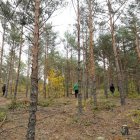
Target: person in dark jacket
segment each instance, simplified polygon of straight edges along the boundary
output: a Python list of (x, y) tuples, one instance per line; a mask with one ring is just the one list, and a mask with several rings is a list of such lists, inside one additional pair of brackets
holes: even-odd
[(110, 90), (112, 94), (113, 95), (114, 95), (115, 89), (114, 84), (113, 86), (113, 82), (110, 86)]
[(6, 85), (5, 83), (2, 87), (3, 97), (5, 94), (6, 89)]

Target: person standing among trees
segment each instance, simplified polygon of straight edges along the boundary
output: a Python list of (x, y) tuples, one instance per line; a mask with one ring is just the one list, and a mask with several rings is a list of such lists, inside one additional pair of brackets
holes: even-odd
[(113, 96), (114, 94), (115, 88), (113, 84), (113, 82), (110, 86), (110, 90), (112, 94)]
[(6, 85), (5, 83), (2, 87), (3, 97), (5, 94), (6, 89)]
[(75, 93), (75, 98), (77, 98), (78, 94), (78, 83), (75, 83), (73, 87), (73, 89)]

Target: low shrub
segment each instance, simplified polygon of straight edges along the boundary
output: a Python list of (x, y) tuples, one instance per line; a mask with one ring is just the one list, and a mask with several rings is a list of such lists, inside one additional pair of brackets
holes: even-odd
[(27, 108), (29, 105), (29, 101), (22, 100), (18, 101), (16, 100), (12, 100), (12, 102), (8, 105), (8, 109), (14, 110), (14, 109)]
[(112, 109), (116, 107), (115, 103), (111, 102), (112, 101), (104, 100), (106, 101), (99, 102), (97, 107), (93, 107), (93, 111), (97, 111), (106, 110), (114, 110)]
[(53, 100), (51, 99), (47, 99), (49, 100), (39, 100), (38, 102), (38, 106), (45, 107), (47, 107), (53, 104)]
[(128, 96), (128, 98), (133, 99), (138, 99), (139, 98), (140, 100), (140, 95), (136, 93), (129, 93)]
[(138, 124), (139, 126), (140, 122), (140, 110), (134, 110), (132, 111), (127, 115), (131, 118), (131, 119), (133, 123)]
[(2, 122), (6, 116), (7, 114), (6, 109), (0, 108), (0, 122)]

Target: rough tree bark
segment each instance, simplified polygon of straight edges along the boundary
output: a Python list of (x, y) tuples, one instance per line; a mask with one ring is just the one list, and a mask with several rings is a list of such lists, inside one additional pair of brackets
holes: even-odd
[(28, 62), (27, 66), (28, 65), (27, 70), (27, 74), (26, 78), (27, 76), (26, 87), (26, 91), (25, 94), (26, 92), (26, 97), (28, 97), (28, 93), (30, 82), (29, 84), (29, 79), (30, 75), (29, 77), (30, 73), (30, 46), (28, 49)]
[(84, 99), (86, 102), (86, 85), (85, 87), (86, 81), (86, 55), (84, 54), (86, 54), (85, 50), (86, 50), (84, 42), (85, 41), (84, 34), (84, 30), (83, 32), (84, 27), (82, 27), (82, 43), (83, 57), (83, 64), (82, 77), (82, 87)]
[(22, 35), (23, 37), (23, 26), (21, 32), (20, 44), (19, 57), (18, 64), (17, 73), (15, 86), (14, 97), (14, 99), (16, 99), (17, 91), (19, 80), (20, 69), (21, 63), (21, 58), (22, 50), (23, 40)]
[(81, 71), (80, 56), (80, 51), (81, 53), (80, 48), (80, 13), (79, 0), (77, 0), (77, 24), (78, 38), (78, 45), (77, 43), (78, 47), (78, 76), (77, 74), (78, 78), (77, 76), (78, 82), (78, 86), (79, 90), (78, 95), (78, 113), (79, 115), (82, 114), (82, 101), (81, 86)]
[(35, 0), (35, 17), (34, 24), (35, 22), (34, 29), (34, 40), (32, 50), (32, 64), (31, 81), (31, 89), (30, 102), (29, 119), (28, 127), (27, 132), (26, 139), (29, 140), (34, 140), (35, 138), (35, 134), (36, 118), (37, 105), (38, 89), (38, 61), (39, 45), (39, 21), (40, 5), (40, 0)]
[(93, 93), (91, 93), (93, 97), (94, 106), (97, 107), (97, 103), (96, 90), (96, 84), (95, 69), (95, 65), (94, 50), (93, 35), (93, 21), (92, 10), (92, 6), (93, 4), (91, 0), (88, 0), (89, 17), (89, 22), (88, 20), (89, 24), (89, 45), (90, 49), (89, 47), (90, 59), (90, 80), (91, 84), (92, 88), (91, 86), (91, 92)]
[(67, 41), (66, 48), (66, 60), (67, 58), (66, 63), (66, 97), (69, 97), (69, 79), (70, 81), (69, 72), (69, 62), (68, 58), (69, 54), (68, 46), (68, 42)]
[(13, 93), (13, 84), (14, 74), (13, 76), (14, 72), (13, 74), (14, 70), (14, 68), (15, 62), (14, 64), (15, 58), (15, 50), (13, 50), (12, 54), (12, 58), (10, 72), (10, 77), (9, 82), (10, 80), (9, 87), (10, 91), (9, 89), (10, 93), (11, 97)]
[(12, 67), (13, 56), (14, 50), (14, 42), (13, 42), (10, 53), (10, 59), (8, 67), (7, 76), (6, 86), (5, 97), (9, 96), (8, 95), (9, 84), (12, 70), (11, 71)]
[(111, 5), (110, 0), (107, 0), (107, 3), (109, 12), (110, 22), (110, 26), (112, 38), (112, 43), (113, 49), (115, 60), (116, 69), (118, 81), (119, 90), (120, 94), (121, 105), (125, 105), (125, 96), (124, 92), (123, 79), (120, 68), (119, 63), (119, 59), (117, 51), (116, 44), (115, 45), (116, 42), (115, 37), (114, 24), (112, 12), (113, 12), (112, 9)]
[(107, 99), (108, 97), (108, 85), (107, 76), (106, 65), (104, 51), (103, 53), (103, 59), (104, 73), (104, 94)]
[(86, 64), (86, 70), (85, 68), (86, 74), (86, 99), (88, 99), (89, 95), (88, 88), (89, 90), (88, 86), (89, 88), (89, 68), (88, 70), (89, 64), (89, 59), (88, 55), (89, 57), (88, 46), (88, 40), (87, 29), (86, 32), (86, 43), (85, 50)]
[(47, 72), (47, 57), (48, 53), (47, 55), (48, 51), (48, 44), (46, 40), (45, 53), (44, 51), (45, 55), (44, 53), (45, 58), (44, 56), (44, 63), (45, 61), (44, 66), (44, 77), (43, 90), (44, 97), (46, 100), (46, 93), (47, 89), (46, 91), (46, 86)]
[(70, 83), (71, 91), (70, 89), (71, 94), (73, 91), (72, 87), (74, 82), (73, 83), (74, 79), (74, 77), (73, 74), (74, 76), (73, 69), (74, 71), (73, 67), (72, 63), (73, 64), (72, 62), (73, 56), (72, 57), (73, 53), (73, 50), (71, 45), (70, 54), (71, 54), (70, 59), (70, 75), (71, 79)]
[(124, 62), (123, 66), (124, 76), (124, 89), (127, 96), (128, 94), (128, 80), (129, 82), (128, 77), (128, 72), (127, 68), (128, 60), (126, 48), (125, 41), (123, 37), (122, 50), (123, 48)]
[(136, 25), (135, 28), (136, 32), (135, 30), (136, 33), (135, 34), (136, 41), (135, 39), (135, 46), (136, 44), (135, 49), (138, 57), (139, 63), (140, 61), (140, 49), (139, 36), (137, 32), (138, 32), (137, 29)]
[(2, 42), (1, 51), (0, 64), (0, 79), (1, 81), (0, 82), (2, 82), (1, 77), (2, 79), (2, 71), (3, 59), (4, 45), (5, 40), (5, 36), (6, 24), (6, 20), (4, 18), (3, 29)]

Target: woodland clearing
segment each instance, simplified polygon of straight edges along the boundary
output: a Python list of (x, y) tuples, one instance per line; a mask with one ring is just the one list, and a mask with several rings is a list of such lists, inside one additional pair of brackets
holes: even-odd
[[(77, 117), (77, 98), (76, 100), (73, 95), (68, 98), (62, 98), (46, 100), (43, 99), (38, 102), (37, 120), (36, 127), (36, 140), (95, 140), (101, 137), (107, 140), (140, 140), (140, 99), (126, 99), (127, 102), (125, 106), (121, 106), (119, 102), (119, 98), (110, 96), (107, 100), (102, 96), (98, 101), (98, 108), (93, 108), (90, 100), (83, 104), (83, 115)], [(24, 140), (26, 135), (28, 119), (29, 116), (28, 109), (29, 100), (24, 98), (17, 100), (16, 107), (10, 99), (6, 99), (0, 96), (0, 114), (5, 111), (5, 115), (4, 119), (0, 121), (0, 140)], [(122, 136), (121, 132), (121, 128), (124, 124), (128, 125), (129, 129), (129, 136)]]

